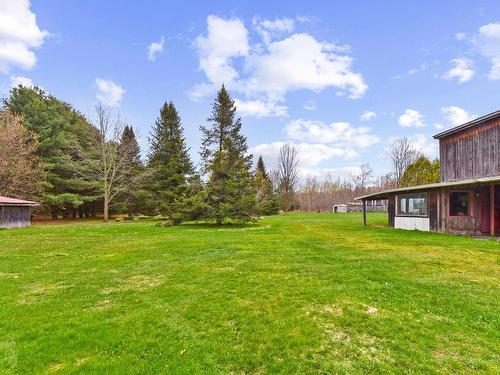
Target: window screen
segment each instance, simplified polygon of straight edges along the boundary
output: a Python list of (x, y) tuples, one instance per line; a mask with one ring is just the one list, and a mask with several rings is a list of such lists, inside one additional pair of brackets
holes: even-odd
[(409, 216), (427, 216), (427, 193), (416, 193), (412, 194), (399, 195), (397, 200), (398, 204), (397, 211), (398, 215)]

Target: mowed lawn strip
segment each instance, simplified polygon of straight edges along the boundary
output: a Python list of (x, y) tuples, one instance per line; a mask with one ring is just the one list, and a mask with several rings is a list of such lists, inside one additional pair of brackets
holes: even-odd
[(0, 369), (2, 373), (39, 372), (176, 373), (352, 373), (385, 372), (443, 373), (498, 372), (500, 360), (500, 244), (495, 240), (481, 240), (430, 233), (410, 232), (384, 228), (385, 214), (370, 214), (367, 219), (372, 226), (363, 228), (359, 214), (293, 213), (263, 219), (255, 224), (221, 226), (190, 224), (167, 228), (158, 227), (152, 222), (116, 223), (79, 223), (67, 225), (35, 226), (27, 229), (0, 231)]

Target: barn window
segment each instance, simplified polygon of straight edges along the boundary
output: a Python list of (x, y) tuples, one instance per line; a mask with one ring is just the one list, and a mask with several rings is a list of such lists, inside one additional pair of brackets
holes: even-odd
[(469, 208), (470, 210), (469, 193), (467, 192), (451, 192), (449, 201), (450, 203), (450, 216), (470, 216)]
[(414, 193), (410, 194), (400, 195), (397, 198), (398, 205), (397, 206), (397, 211), (398, 215), (405, 216), (427, 216), (427, 193)]

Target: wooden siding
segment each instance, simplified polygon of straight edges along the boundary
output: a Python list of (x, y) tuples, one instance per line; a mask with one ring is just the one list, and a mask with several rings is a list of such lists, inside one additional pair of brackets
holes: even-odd
[(441, 181), (445, 182), (476, 178), (495, 176), (500, 175), (500, 119), (497, 118), (478, 126), (447, 137), (440, 140)]
[(438, 203), (439, 191), (429, 191), (428, 196), (428, 209), (429, 225), (429, 229), (432, 231), (437, 231), (439, 230), (438, 223), (438, 214), (439, 216)]
[(30, 217), (30, 207), (26, 206), (0, 206), (0, 228), (18, 228), (22, 227), (29, 226), (31, 222)]

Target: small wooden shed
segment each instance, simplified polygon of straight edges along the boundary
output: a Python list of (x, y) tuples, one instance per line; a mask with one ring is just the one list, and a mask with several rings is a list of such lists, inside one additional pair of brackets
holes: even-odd
[(19, 228), (29, 226), (31, 223), (31, 208), (37, 205), (37, 203), (29, 201), (0, 196), (0, 228)]

